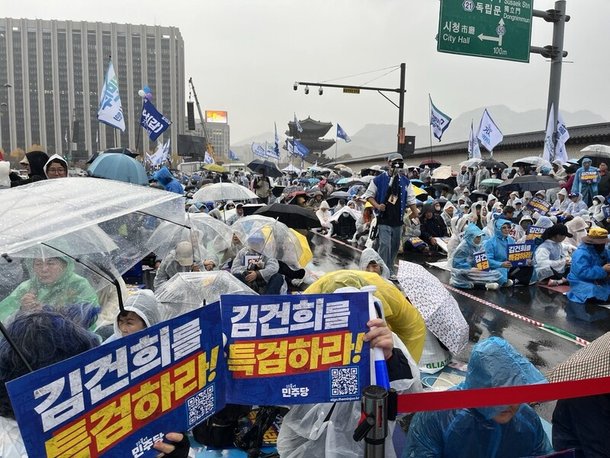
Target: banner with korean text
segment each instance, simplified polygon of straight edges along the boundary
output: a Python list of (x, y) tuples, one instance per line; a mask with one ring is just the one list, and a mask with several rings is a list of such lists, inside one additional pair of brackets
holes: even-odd
[(485, 251), (478, 251), (480, 252), (475, 252), (473, 255), (476, 267), (478, 270), (487, 271), (489, 270), (489, 263), (487, 255)]
[(551, 204), (545, 200), (538, 197), (534, 197), (528, 202), (527, 207), (533, 211), (537, 212), (544, 216), (548, 213), (551, 207)]
[(104, 457), (150, 457), (159, 455), (151, 446), (169, 432), (184, 432), (201, 422), (224, 406), (225, 365), (220, 328), (220, 306), (218, 302), (101, 346), (59, 363), (26, 375), (6, 384), (29, 456), (49, 458), (71, 456)]
[(366, 324), (369, 319), (369, 293), (335, 293), (331, 294), (264, 296), (227, 295), (221, 297), (224, 335), (229, 339), (225, 350), (228, 354), (227, 391), (227, 403), (271, 405), (297, 404), (354, 400), (360, 399), (362, 389), (370, 384), (370, 345), (362, 340), (368, 329)]
[(533, 256), (533, 244), (529, 243), (519, 243), (515, 244), (507, 244), (507, 260), (511, 263), (513, 267), (521, 266), (525, 266), (532, 262), (531, 261)]
[(546, 228), (538, 226), (530, 226), (527, 231), (526, 237), (525, 241), (532, 241), (536, 239), (541, 238)]

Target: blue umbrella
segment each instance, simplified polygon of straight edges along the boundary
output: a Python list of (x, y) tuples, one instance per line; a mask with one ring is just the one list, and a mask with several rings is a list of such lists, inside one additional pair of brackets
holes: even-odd
[(110, 179), (130, 183), (144, 185), (148, 185), (148, 178), (143, 165), (139, 162), (126, 154), (118, 153), (105, 153), (98, 156), (88, 168), (88, 174), (94, 177)]

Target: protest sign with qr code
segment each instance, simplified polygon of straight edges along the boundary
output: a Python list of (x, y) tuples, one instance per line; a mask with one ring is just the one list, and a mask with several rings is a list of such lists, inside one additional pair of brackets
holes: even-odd
[(517, 244), (507, 244), (507, 260), (515, 267), (520, 266), (524, 266), (530, 263), (533, 255), (533, 245), (530, 243), (521, 243)]
[(221, 299), (223, 332), (227, 339), (227, 403), (271, 405), (283, 405), (354, 400), (360, 399), (361, 390), (370, 383), (370, 345), (363, 340), (368, 329), (366, 325), (369, 315), (369, 293), (336, 293), (330, 294), (267, 296), (223, 295)]
[(222, 337), (220, 327), (220, 304), (217, 302), (96, 348), (64, 361), (31, 373), (6, 384), (24, 442), (29, 456), (56, 458), (70, 456), (139, 458), (157, 456), (159, 452), (152, 448), (154, 443), (163, 439), (166, 433), (186, 431), (207, 418), (224, 406), (224, 386), (226, 365), (222, 349)]

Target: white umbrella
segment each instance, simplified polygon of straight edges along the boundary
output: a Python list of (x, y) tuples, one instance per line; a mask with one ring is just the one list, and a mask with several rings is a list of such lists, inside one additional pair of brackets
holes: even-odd
[(540, 167), (544, 166), (551, 167), (551, 165), (549, 161), (538, 156), (529, 156), (531, 157), (526, 157), (513, 161), (512, 165), (517, 166), (520, 164), (528, 164), (536, 167)]
[(580, 151), (584, 153), (591, 152), (607, 153), (610, 154), (610, 146), (598, 144), (593, 144), (595, 145), (590, 145), (580, 150)]
[(446, 179), (451, 177), (452, 175), (452, 171), (451, 166), (440, 166), (435, 169), (434, 170), (431, 176), (432, 179)]
[(409, 301), (419, 310), (429, 330), (453, 353), (458, 353), (468, 343), (469, 327), (463, 316), (455, 299), (447, 290), (439, 280), (420, 265), (404, 261), (399, 261), (398, 280)]
[(193, 200), (197, 202), (214, 201), (226, 201), (230, 200), (235, 201), (244, 201), (258, 199), (257, 195), (244, 186), (234, 183), (213, 183), (204, 186), (193, 195)]
[(301, 169), (300, 169), (292, 164), (289, 164), (289, 165), (281, 170), (284, 172), (291, 172), (299, 174), (301, 173)]
[(459, 166), (473, 167), (477, 165), (484, 160), (481, 158), (473, 158), (460, 162)]

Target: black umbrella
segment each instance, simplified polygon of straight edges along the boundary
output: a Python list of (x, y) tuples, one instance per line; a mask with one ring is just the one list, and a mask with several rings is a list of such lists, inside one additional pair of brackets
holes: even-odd
[(498, 190), (511, 192), (514, 191), (533, 191), (544, 190), (559, 187), (558, 181), (552, 177), (548, 176), (527, 175), (523, 176), (519, 176), (508, 180), (496, 187)]
[(265, 206), (255, 211), (254, 214), (265, 216), (276, 219), (285, 224), (289, 227), (295, 229), (308, 229), (321, 226), (320, 222), (315, 213), (310, 209), (301, 207), (297, 205), (274, 203), (273, 204)]
[[(592, 166), (598, 167), (600, 163), (605, 162), (607, 165), (610, 160), (610, 153), (602, 151), (589, 151), (583, 153), (583, 157), (578, 160), (578, 164), (582, 165), (582, 160), (586, 157), (592, 160)], [(597, 146), (603, 146), (602, 144)]]
[(472, 202), (476, 202), (479, 198), (481, 198), (485, 200), (487, 199), (488, 193), (485, 193), (481, 191), (477, 191), (475, 190), (469, 196)]
[(502, 162), (499, 162), (491, 158), (489, 159), (484, 160), (478, 164), (480, 165), (478, 166), (483, 166), (483, 167), (492, 169), (495, 168), (503, 169), (508, 168), (506, 164)]
[(438, 167), (442, 165), (441, 162), (438, 161), (433, 159), (425, 159), (427, 160), (423, 160), (420, 164), (420, 168), (422, 168), (427, 165), (431, 169)]
[(256, 173), (264, 174), (269, 177), (282, 177), (282, 172), (277, 168), (276, 164), (270, 161), (258, 159), (255, 159), (246, 166)]

